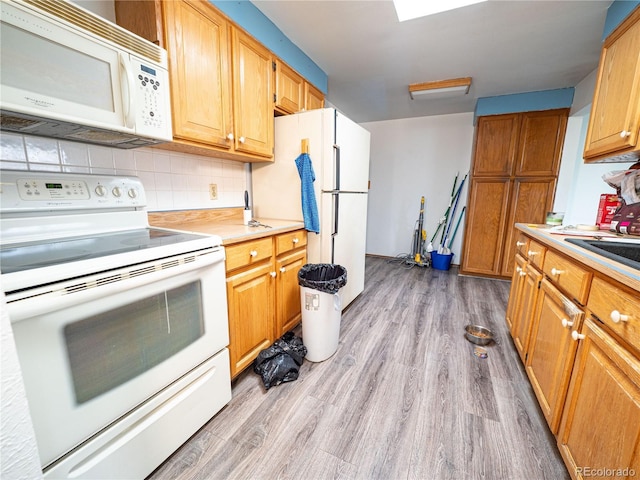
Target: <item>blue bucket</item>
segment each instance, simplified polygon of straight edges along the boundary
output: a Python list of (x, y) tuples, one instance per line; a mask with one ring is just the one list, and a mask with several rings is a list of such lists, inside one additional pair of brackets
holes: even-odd
[(430, 252), (431, 256), (432, 267), (437, 270), (449, 271), (452, 259), (454, 254), (453, 253), (445, 254), (440, 254), (435, 251)]

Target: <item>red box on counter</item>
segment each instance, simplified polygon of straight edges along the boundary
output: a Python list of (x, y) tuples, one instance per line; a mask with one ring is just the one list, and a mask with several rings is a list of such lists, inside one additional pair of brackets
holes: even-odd
[(596, 225), (602, 230), (609, 230), (611, 226), (611, 221), (615, 212), (620, 205), (620, 201), (617, 194), (605, 194), (600, 195), (599, 205), (596, 220)]

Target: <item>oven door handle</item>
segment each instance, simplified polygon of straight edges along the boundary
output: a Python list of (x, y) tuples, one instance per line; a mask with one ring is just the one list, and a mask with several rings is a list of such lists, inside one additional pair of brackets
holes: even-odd
[[(187, 254), (115, 270), (45, 286), (6, 295), (7, 308), (11, 323), (15, 323), (35, 317), (80, 305), (120, 293), (147, 286), (185, 274), (191, 274), (194, 280), (202, 275), (197, 272), (207, 268), (218, 268), (224, 280), (224, 250), (216, 250), (201, 254), (192, 259), (193, 254)], [(188, 264), (184, 258), (189, 258)]]

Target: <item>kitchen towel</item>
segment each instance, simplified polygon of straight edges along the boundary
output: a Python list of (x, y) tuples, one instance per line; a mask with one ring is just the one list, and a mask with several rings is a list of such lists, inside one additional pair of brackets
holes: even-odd
[(319, 233), (320, 229), (318, 212), (314, 188), (313, 184), (315, 180), (315, 176), (310, 156), (306, 153), (302, 153), (295, 161), (301, 181), (301, 203), (305, 229), (310, 232)]

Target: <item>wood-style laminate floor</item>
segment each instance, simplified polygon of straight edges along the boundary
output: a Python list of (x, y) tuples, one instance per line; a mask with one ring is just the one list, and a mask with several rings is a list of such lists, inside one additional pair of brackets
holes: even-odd
[[(338, 351), (332, 358), (320, 363), (304, 362), (298, 380), (265, 390), (258, 376), (249, 369), (234, 382), (232, 401), (148, 478), (152, 480), (177, 479), (387, 479), (483, 479), (528, 480), (569, 478), (507, 330), (504, 317), (509, 290), (509, 282), (459, 276), (455, 268), (448, 272), (416, 267), (410, 269), (384, 258), (367, 257), (365, 292), (343, 313)], [(473, 346), (462, 336), (465, 324), (480, 324), (491, 328), (497, 340), (487, 348), (489, 357), (484, 360), (473, 355)]]

